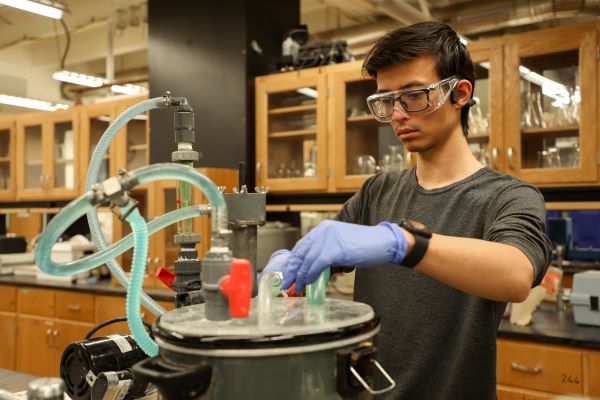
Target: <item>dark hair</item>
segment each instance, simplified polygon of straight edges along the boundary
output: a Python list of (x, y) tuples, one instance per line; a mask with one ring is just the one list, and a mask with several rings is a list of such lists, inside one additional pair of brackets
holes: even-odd
[[(363, 73), (369, 77), (375, 79), (378, 71), (424, 56), (431, 55), (435, 57), (439, 76), (443, 79), (456, 75), (460, 78), (470, 81), (474, 90), (475, 81), (474, 66), (468, 51), (456, 32), (448, 25), (434, 21), (427, 21), (394, 30), (377, 40), (367, 55), (363, 65)], [(461, 123), (464, 135), (468, 136), (468, 121), (469, 105), (465, 105), (461, 110)]]

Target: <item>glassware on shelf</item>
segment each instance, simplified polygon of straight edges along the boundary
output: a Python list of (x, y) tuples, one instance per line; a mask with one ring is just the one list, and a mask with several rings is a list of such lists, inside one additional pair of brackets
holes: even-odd
[(537, 168), (578, 168), (580, 165), (580, 151), (578, 142), (573, 140), (575, 138), (564, 138), (563, 140), (557, 138), (553, 146), (547, 146), (544, 142), (542, 150), (537, 151)]
[(376, 161), (374, 157), (370, 155), (360, 155), (356, 157), (354, 169), (354, 174), (374, 174), (376, 171)]
[(474, 136), (483, 136), (487, 135), (488, 131), (489, 123), (489, 114), (484, 117), (483, 116), (480, 103), (480, 99), (474, 95), (473, 100), (475, 101), (475, 105), (470, 109), (469, 116), (469, 127), (470, 133)]
[(532, 127), (531, 114), (532, 116), (532, 102), (531, 83), (527, 81), (521, 83), (525, 86), (525, 93), (522, 93), (521, 116), (521, 128), (528, 128)]
[(316, 177), (316, 167), (317, 151), (317, 147), (316, 143), (313, 143), (310, 148), (308, 160), (305, 161), (303, 167), (303, 177)]
[(532, 112), (531, 121), (533, 127), (547, 128), (544, 119), (544, 114), (542, 104), (542, 93), (541, 88), (535, 93), (534, 99), (535, 97), (535, 103), (532, 108)]
[(393, 172), (402, 171), (404, 168), (404, 158), (402, 154), (402, 146), (398, 145), (389, 145), (388, 148), (389, 151), (381, 157), (380, 164), (381, 171), (386, 172)]

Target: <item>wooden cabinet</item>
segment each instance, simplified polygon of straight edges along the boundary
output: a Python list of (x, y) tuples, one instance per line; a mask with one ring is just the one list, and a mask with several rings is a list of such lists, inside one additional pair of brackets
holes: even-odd
[[(15, 287), (0, 284), (0, 367), (39, 376), (58, 376), (60, 360), (65, 349), (69, 344), (83, 339), (94, 326), (109, 319), (125, 315), (125, 295), (110, 296), (64, 290), (45, 289), (32, 287)], [(95, 336), (129, 332), (126, 322), (101, 329)], [(162, 301), (158, 303), (169, 311), (174, 308), (174, 302)], [(153, 323), (155, 318), (142, 307), (142, 317)]]
[(0, 286), (0, 338), (3, 338), (0, 341), (0, 368), (11, 369), (15, 369), (15, 351), (17, 326), (16, 319), (16, 288), (8, 286)]
[(0, 340), (0, 368), (15, 370), (16, 354), (15, 348), (16, 346), (16, 341), (17, 327), (16, 314), (0, 311), (0, 336), (3, 340)]
[(327, 121), (326, 112), (327, 94), (326, 75), (321, 72), (321, 67), (256, 78), (256, 179), (258, 186), (269, 186), (271, 190), (281, 192), (321, 192), (327, 189)]
[(74, 110), (49, 112), (23, 115), (17, 118), (17, 149), (16, 153), (17, 167), (17, 194), (20, 199), (37, 200), (60, 199), (70, 199), (75, 197), (78, 193), (79, 176), (77, 170), (79, 163), (79, 129), (78, 120), (79, 114)]
[[(147, 113), (136, 116), (124, 126), (115, 139), (115, 143), (117, 147), (116, 168), (115, 172), (120, 169), (124, 169), (130, 171), (149, 164), (149, 115)], [(121, 101), (116, 104), (116, 115), (118, 116), (132, 106), (148, 98), (144, 96)], [(177, 148), (174, 143), (173, 149)]]
[(497, 379), (498, 383), (518, 387), (562, 394), (583, 394), (583, 377), (582, 364), (583, 356), (581, 351), (561, 347), (538, 344), (531, 344), (500, 339), (497, 343)]
[(544, 344), (536, 342), (498, 338), (497, 343), (497, 392), (499, 400), (533, 400), (554, 399), (559, 395), (580, 396), (600, 396), (600, 387), (598, 378), (600, 375), (600, 352), (576, 347)]
[(17, 307), (18, 315), (16, 319), (17, 324), (16, 345), (16, 367), (18, 371), (40, 376), (59, 376), (60, 359), (66, 346), (74, 341), (82, 339), (93, 326), (93, 295), (74, 292), (69, 292), (25, 287), (17, 289)]
[(471, 151), (481, 163), (499, 171), (504, 169), (503, 135), (504, 107), (503, 98), (504, 86), (502, 81), (503, 69), (503, 48), (499, 39), (492, 39), (468, 43), (468, 48), (474, 64), (475, 74), (475, 81), (473, 97), (476, 103), (469, 111), (469, 133), (467, 139)]
[(582, 24), (562, 27), (510, 36), (504, 40), (504, 72), (505, 158), (505, 171), (534, 184), (550, 184), (596, 182), (598, 177), (598, 124), (597, 107), (598, 97), (597, 82), (598, 78), (597, 41), (597, 26), (593, 24)]
[(16, 148), (16, 132), (14, 119), (1, 118), (0, 121), (0, 200), (9, 200), (15, 198), (16, 182), (15, 154)]
[(586, 388), (584, 394), (588, 396), (600, 397), (600, 351), (590, 351), (585, 354), (584, 365), (584, 375), (586, 378)]
[[(471, 108), (469, 119), (470, 132), (468, 140), (472, 153), (484, 164), (498, 171), (510, 174), (539, 186), (571, 186), (598, 185), (598, 98), (597, 23), (584, 23), (471, 42), (467, 45), (475, 65), (476, 79), (474, 92), (475, 106)], [(345, 192), (357, 190), (369, 175), (380, 169), (384, 169), (388, 159), (396, 158), (403, 150), (389, 147), (402, 145), (387, 125), (377, 123), (367, 112), (366, 97), (375, 90), (375, 83), (364, 79), (361, 72), (362, 61), (357, 61), (296, 72), (259, 77), (256, 82), (256, 149), (259, 184), (270, 186), (273, 192), (312, 192), (323, 187), (306, 185), (308, 179), (295, 177), (285, 160), (293, 161), (294, 165), (306, 160), (307, 139), (297, 140), (293, 151), (291, 145), (277, 139), (294, 137), (301, 132), (287, 131), (278, 134), (274, 126), (308, 120), (297, 116), (300, 112), (326, 116), (327, 155), (326, 160), (327, 187), (320, 191)], [(326, 81), (327, 91), (320, 90), (316, 109), (296, 106), (276, 108), (271, 100), (275, 94), (300, 88), (304, 83), (295, 80), (300, 73), (317, 75)], [(404, 158), (405, 167), (410, 166), (409, 153)], [(326, 102), (320, 101), (323, 94), (328, 98)]]
[[(85, 191), (87, 173), (92, 154), (103, 134), (116, 117), (117, 107), (116, 103), (104, 103), (98, 104), (81, 106), (80, 110), (81, 138), (80, 152), (81, 156), (81, 167), (79, 173), (79, 177), (81, 184), (81, 192)], [(98, 183), (117, 173), (117, 147), (115, 139), (104, 156), (101, 163), (98, 175)]]
[[(387, 149), (386, 143), (398, 149), (393, 151), (403, 159), (404, 153), (401, 145), (392, 129), (386, 124), (379, 123), (370, 114), (367, 107), (366, 98), (377, 90), (375, 81), (364, 79), (361, 70), (361, 61), (329, 67), (328, 72), (329, 95), (328, 106), (330, 122), (328, 163), (331, 167), (331, 179), (329, 183), (330, 190), (343, 191), (352, 191), (359, 188), (369, 175), (374, 174), (380, 158)], [(403, 160), (400, 167), (405, 166)]]

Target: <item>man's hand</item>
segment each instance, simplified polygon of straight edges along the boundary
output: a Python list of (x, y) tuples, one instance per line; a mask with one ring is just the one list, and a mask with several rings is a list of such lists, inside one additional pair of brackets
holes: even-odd
[(333, 265), (364, 267), (373, 267), (390, 263), (400, 264), (407, 252), (408, 243), (401, 229), (395, 224), (383, 222), (375, 226), (367, 226), (328, 220), (321, 223), (313, 229), (295, 245), (290, 254), (281, 253), (277, 256), (275, 252), (264, 271), (282, 271), (284, 277), (282, 287), (286, 290), (296, 281), (296, 292), (301, 292), (307, 284), (314, 282), (319, 276), (323, 270)]
[(259, 276), (258, 280), (260, 280), (264, 273), (269, 272), (283, 272), (290, 255), (290, 250), (284, 249), (280, 249), (275, 252), (271, 255), (269, 260), (267, 264)]

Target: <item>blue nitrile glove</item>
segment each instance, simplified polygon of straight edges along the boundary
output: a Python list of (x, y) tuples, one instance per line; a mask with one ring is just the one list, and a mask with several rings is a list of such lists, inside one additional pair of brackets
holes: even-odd
[(285, 249), (281, 249), (276, 251), (271, 255), (269, 260), (267, 264), (260, 274), (257, 281), (259, 285), (262, 277), (266, 272), (283, 272), (285, 265), (287, 262), (291, 253), (290, 250)]
[(283, 289), (287, 289), (296, 281), (296, 292), (300, 293), (306, 284), (314, 282), (319, 276), (323, 270), (333, 265), (343, 265), (361, 267), (373, 267), (391, 263), (399, 265), (406, 255), (408, 243), (399, 225), (383, 222), (375, 226), (367, 226), (328, 220), (321, 223), (298, 242), (292, 250), (288, 260), (283, 267)]

